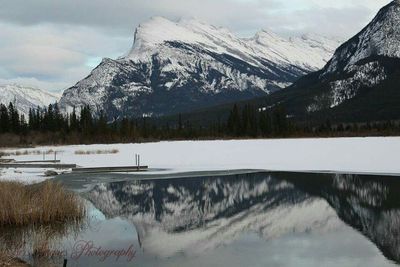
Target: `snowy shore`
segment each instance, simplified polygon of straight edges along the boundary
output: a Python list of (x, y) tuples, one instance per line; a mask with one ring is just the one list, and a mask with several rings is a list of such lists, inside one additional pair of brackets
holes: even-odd
[[(135, 154), (141, 154), (141, 163), (152, 168), (165, 168), (169, 172), (178, 172), (216, 170), (254, 169), (288, 171), (327, 171), (387, 174), (400, 174), (400, 137), (381, 137), (373, 138), (362, 138), (296, 139), (209, 141), (181, 141), (135, 144), (85, 145), (73, 146), (39, 147), (28, 149), (6, 149), (2, 152), (16, 152), (35, 151), (35, 154), (20, 153), (28, 155), (9, 156), (17, 160), (40, 160), (42, 156), (36, 153), (41, 151), (55, 150), (62, 163), (71, 163), (86, 167), (135, 165)], [(0, 171), (0, 179), (14, 179), (29, 182), (46, 179), (42, 175), (44, 170), (4, 169)], [(112, 150), (113, 148), (119, 151), (114, 154), (76, 154), (76, 151)], [(49, 155), (49, 160), (53, 157)]]

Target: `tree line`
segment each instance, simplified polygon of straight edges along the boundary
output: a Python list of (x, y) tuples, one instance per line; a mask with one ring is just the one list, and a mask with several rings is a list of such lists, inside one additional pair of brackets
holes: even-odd
[(12, 102), (8, 105), (0, 104), (0, 146), (25, 144), (70, 144), (93, 143), (138, 142), (154, 140), (197, 139), (228, 138), (267, 138), (290, 137), (339, 136), (380, 135), (384, 134), (391, 135), (400, 133), (400, 125), (395, 122), (387, 122), (356, 124), (332, 124), (329, 120), (319, 125), (315, 126), (300, 124), (291, 120), (282, 106), (259, 109), (251, 105), (239, 106), (235, 104), (230, 111), (228, 117), (223, 121), (218, 120), (206, 125), (200, 125), (185, 119), (181, 113), (174, 122), (165, 122), (148, 118), (128, 118), (116, 119), (110, 122), (104, 112), (96, 113), (87, 105), (78, 111), (74, 108), (70, 113), (65, 114), (60, 111), (58, 104), (52, 104), (45, 108), (30, 109), (27, 118), (17, 110)]

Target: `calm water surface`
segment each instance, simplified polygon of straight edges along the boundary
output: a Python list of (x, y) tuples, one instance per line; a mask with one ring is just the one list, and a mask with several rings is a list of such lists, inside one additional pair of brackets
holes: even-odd
[(54, 256), (50, 263), (57, 264), (64, 258), (68, 258), (68, 266), (224, 266), (396, 266), (400, 261), (400, 177), (329, 174), (281, 173), (252, 173), (246, 174), (127, 181), (94, 183), (80, 194), (88, 201), (88, 220), (80, 226), (68, 231), (62, 231), (54, 240), (52, 250), (64, 252), (62, 256)]

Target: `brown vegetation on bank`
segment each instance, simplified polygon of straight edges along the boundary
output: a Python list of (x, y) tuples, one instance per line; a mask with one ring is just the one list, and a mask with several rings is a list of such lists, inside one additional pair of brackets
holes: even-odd
[(13, 257), (7, 254), (0, 251), (0, 267), (29, 267), (30, 265), (23, 261), (17, 258), (13, 258)]
[(115, 154), (119, 153), (119, 150), (117, 149), (111, 149), (109, 150), (78, 150), (74, 152), (74, 154), (79, 155), (89, 155), (98, 154), (96, 155), (103, 154)]
[(15, 156), (32, 155), (43, 155), (43, 154), (47, 155), (51, 155), (55, 153), (55, 152), (59, 153), (64, 151), (52, 150), (54, 149), (50, 149), (48, 150), (43, 150), (45, 151), (39, 150), (19, 150), (11, 151), (3, 152), (5, 151), (0, 151), (0, 157), (8, 156), (7, 157), (11, 156)]
[(0, 226), (23, 226), (33, 224), (45, 224), (80, 219), (85, 216), (85, 206), (75, 194), (66, 190), (61, 184), (48, 181), (35, 185), (26, 185), (16, 182), (0, 182)]
[[(0, 181), (0, 267), (5, 266), (29, 266), (28, 264), (19, 259), (21, 252), (28, 250), (34, 261), (40, 261), (59, 256), (59, 250), (54, 249), (51, 240), (63, 235), (72, 228), (73, 229), (83, 221), (86, 215), (85, 203), (75, 194), (67, 190), (59, 183), (47, 181), (40, 184), (30, 185), (25, 185), (18, 182), (4, 181)], [(41, 264), (34, 266), (44, 266)]]

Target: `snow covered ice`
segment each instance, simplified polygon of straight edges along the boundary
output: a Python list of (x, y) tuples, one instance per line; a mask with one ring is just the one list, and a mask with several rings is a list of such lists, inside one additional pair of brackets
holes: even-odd
[[(141, 154), (141, 161), (143, 165), (147, 165), (151, 168), (161, 168), (167, 170), (159, 173), (173, 173), (197, 171), (224, 170), (237, 170), (241, 169), (256, 170), (303, 171), (326, 171), (395, 174), (400, 174), (400, 167), (398, 156), (400, 149), (400, 137), (369, 137), (367, 138), (293, 139), (251, 140), (212, 141), (185, 141), (132, 144), (88, 145), (32, 148), (32, 150), (41, 150), (46, 151), (50, 149), (56, 150), (59, 159), (64, 163), (76, 164), (86, 167), (135, 165), (135, 153)], [(27, 182), (46, 179), (42, 175), (43, 171), (32, 170), (29, 172), (15, 173), (13, 169), (2, 169), (0, 179), (15, 179)], [(120, 152), (116, 154), (94, 155), (75, 155), (76, 150), (107, 150), (116, 148)], [(20, 156), (11, 156), (17, 160), (33, 160), (38, 159), (38, 155), (24, 155)]]

